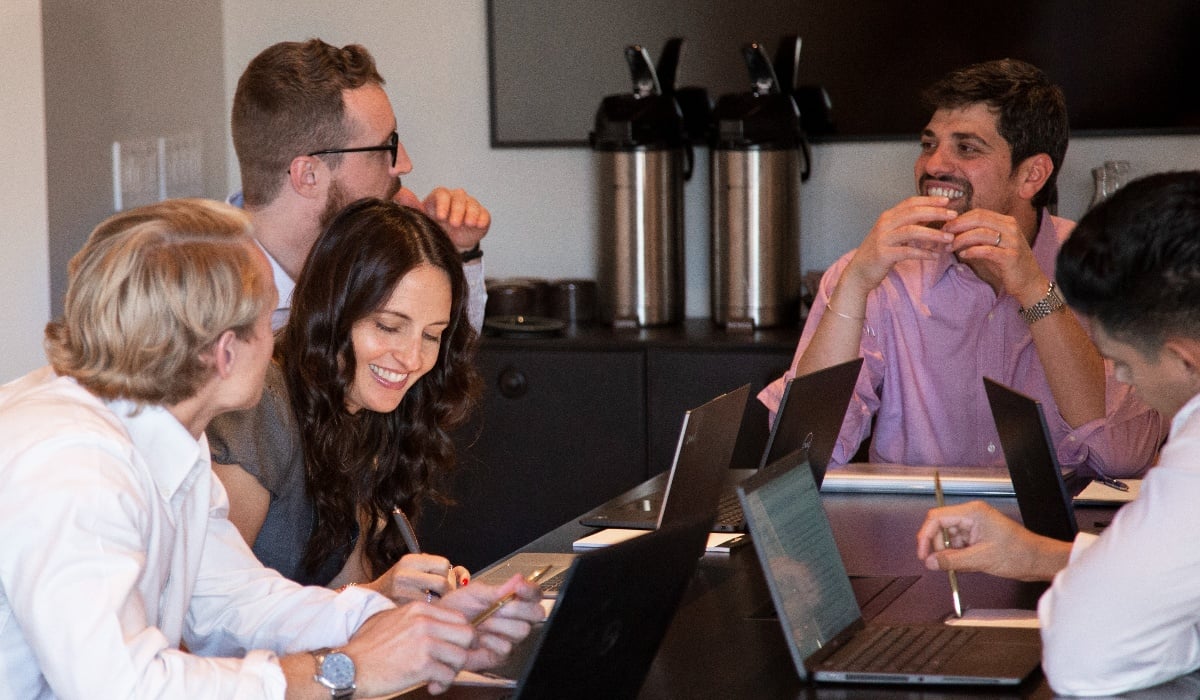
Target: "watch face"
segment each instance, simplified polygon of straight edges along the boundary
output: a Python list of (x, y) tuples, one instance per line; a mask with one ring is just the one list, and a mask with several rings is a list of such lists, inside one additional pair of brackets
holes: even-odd
[(353, 661), (345, 654), (338, 652), (333, 652), (326, 655), (321, 666), (321, 676), (329, 682), (336, 688), (346, 688), (354, 685), (355, 667)]

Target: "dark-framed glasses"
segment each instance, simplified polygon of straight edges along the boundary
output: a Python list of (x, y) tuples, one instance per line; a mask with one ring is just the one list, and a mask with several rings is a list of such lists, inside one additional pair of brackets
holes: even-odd
[(320, 150), (306, 154), (308, 156), (315, 156), (333, 154), (361, 152), (370, 152), (385, 151), (391, 154), (391, 167), (396, 165), (399, 141), (397, 132), (393, 130), (386, 144), (382, 145), (361, 147), (329, 149)]

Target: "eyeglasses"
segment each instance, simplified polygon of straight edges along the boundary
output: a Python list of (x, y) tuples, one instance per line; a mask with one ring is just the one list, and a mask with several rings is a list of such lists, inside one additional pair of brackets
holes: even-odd
[(307, 156), (315, 156), (331, 154), (362, 152), (370, 152), (385, 151), (390, 153), (392, 168), (396, 165), (399, 141), (397, 132), (393, 131), (385, 145), (349, 148), (331, 149), (326, 149), (308, 153)]

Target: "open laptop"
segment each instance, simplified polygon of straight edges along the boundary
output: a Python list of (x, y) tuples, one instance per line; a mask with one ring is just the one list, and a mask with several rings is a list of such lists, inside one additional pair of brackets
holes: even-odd
[(1078, 531), (1072, 499), (1067, 489), (1040, 403), (1033, 399), (985, 376), (983, 381), (1010, 475), (1023, 523), (1032, 532), (1063, 541), (1073, 541)]
[(571, 565), (556, 604), (533, 644), (533, 653), (525, 659), (513, 698), (634, 698), (646, 676), (704, 550), (709, 530), (708, 519), (692, 519), (690, 523), (671, 523), (655, 531), (624, 542), (578, 555)]
[[(749, 393), (749, 384), (721, 395), (686, 413), (675, 457), (664, 498), (650, 500), (641, 498), (616, 502), (616, 507), (602, 506), (581, 519), (582, 524), (610, 528), (652, 529), (693, 521), (700, 517), (711, 524), (726, 469), (730, 460)], [(573, 553), (518, 552), (479, 573), (473, 580), (493, 584), (501, 583), (516, 573), (525, 575), (542, 566), (552, 567), (542, 583), (544, 597), (552, 598), (557, 596), (568, 569), (578, 555)]]
[(629, 499), (611, 501), (585, 514), (578, 522), (590, 527), (654, 530), (663, 522), (669, 522), (674, 515), (687, 519), (698, 513), (711, 513), (715, 508), (734, 450), (750, 390), (749, 383), (686, 412), (666, 486), (663, 492)]
[[(856, 385), (863, 361), (862, 357), (787, 380), (763, 454), (757, 467), (761, 468), (796, 450), (805, 449), (818, 489), (822, 483)], [(718, 532), (746, 532), (746, 525), (736, 490), (736, 484), (754, 472), (750, 469), (731, 469), (727, 476), (727, 482), (719, 503), (713, 529)]]
[[(738, 486), (755, 548), (796, 669), (801, 678), (840, 682), (905, 684), (1016, 685), (1032, 673), (1040, 662), (1041, 645), (1038, 630), (988, 627), (954, 627), (942, 624), (885, 626), (864, 622), (808, 464), (799, 450), (758, 472)], [(891, 658), (871, 658), (881, 652)]]

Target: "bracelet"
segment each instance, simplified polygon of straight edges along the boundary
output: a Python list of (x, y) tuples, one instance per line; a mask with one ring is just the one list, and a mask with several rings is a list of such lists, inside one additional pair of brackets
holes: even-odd
[(831, 311), (836, 315), (845, 319), (855, 321), (865, 321), (867, 317), (856, 317), (841, 312), (832, 307), (832, 297), (826, 297), (826, 306), (827, 310)]
[(467, 251), (461, 252), (461, 258), (464, 263), (482, 258), (483, 254), (479, 243), (476, 243), (474, 247)]

